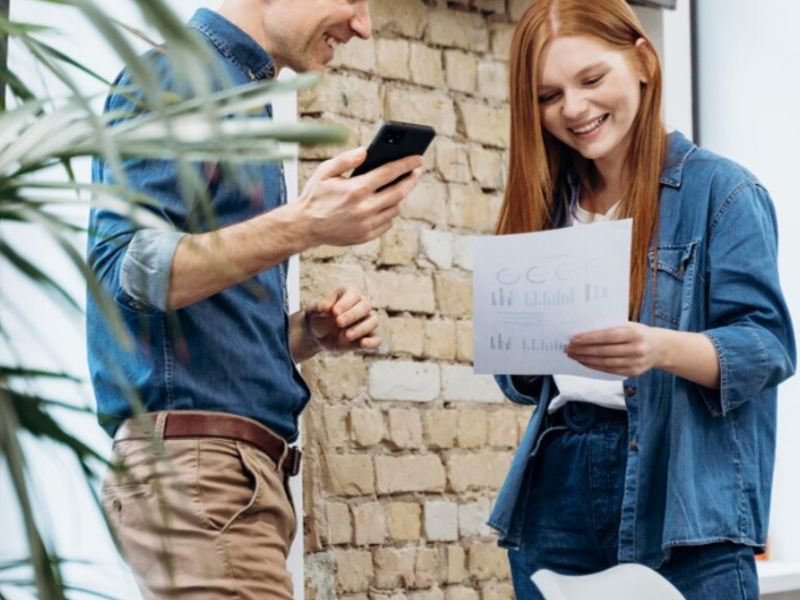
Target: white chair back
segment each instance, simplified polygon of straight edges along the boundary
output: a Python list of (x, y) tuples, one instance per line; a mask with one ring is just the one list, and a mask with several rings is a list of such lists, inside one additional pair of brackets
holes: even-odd
[(671, 584), (655, 571), (642, 565), (629, 563), (616, 566), (601, 572), (583, 576), (573, 576), (561, 575), (545, 569), (537, 571), (531, 578), (547, 600), (685, 600), (684, 596)]

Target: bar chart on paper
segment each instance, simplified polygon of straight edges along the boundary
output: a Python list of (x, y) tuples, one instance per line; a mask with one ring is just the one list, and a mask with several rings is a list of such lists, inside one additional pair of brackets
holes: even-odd
[(600, 223), (581, 227), (579, 232), (572, 228), (528, 234), (479, 238), (475, 242), (474, 301), (475, 370), (480, 373), (595, 374), (567, 357), (564, 351), (571, 336), (581, 332), (619, 325), (627, 321), (631, 225), (629, 220)]

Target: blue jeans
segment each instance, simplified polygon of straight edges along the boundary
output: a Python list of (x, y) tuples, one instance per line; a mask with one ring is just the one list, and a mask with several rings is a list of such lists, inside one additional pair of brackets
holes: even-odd
[[(544, 600), (530, 578), (535, 571), (542, 568), (569, 575), (583, 575), (601, 571), (618, 564), (617, 549), (628, 440), (627, 422), (617, 420), (610, 422), (597, 422), (588, 431), (579, 432), (564, 426), (545, 429), (538, 451), (529, 464), (527, 485), (531, 486), (523, 530), (523, 541), (520, 549), (508, 551), (517, 600)], [(657, 570), (689, 600), (757, 600), (759, 591), (753, 551), (750, 547), (729, 543), (717, 543), (701, 546), (673, 547), (669, 560)]]

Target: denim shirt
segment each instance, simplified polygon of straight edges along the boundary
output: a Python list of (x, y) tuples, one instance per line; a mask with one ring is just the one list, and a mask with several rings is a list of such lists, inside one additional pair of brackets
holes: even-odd
[[(133, 159), (122, 161), (129, 186), (155, 199), (158, 205), (151, 209), (175, 228), (175, 232), (141, 228), (123, 215), (103, 209), (91, 210), (88, 261), (104, 289), (115, 300), (134, 346), (126, 348), (107, 322), (92, 293), (87, 300), (87, 328), (89, 363), (101, 425), (112, 435), (121, 421), (132, 414), (132, 404), (140, 402), (145, 410), (202, 410), (226, 412), (256, 419), (290, 441), (297, 437), (297, 418), (309, 399), (309, 390), (295, 367), (289, 348), (286, 303), (286, 263), (276, 266), (247, 281), (180, 310), (167, 311), (167, 297), (172, 261), (178, 243), (185, 234), (210, 231), (250, 219), (286, 203), (285, 184), (281, 164), (224, 165), (212, 163), (191, 163), (191, 167), (207, 192), (209, 202), (186, 202), (180, 192), (176, 162), (151, 159)], [(274, 61), (250, 36), (215, 12), (201, 8), (189, 22), (189, 28), (211, 48), (214, 91), (274, 77)], [(154, 51), (145, 56), (159, 75), (161, 88), (185, 97), (190, 92), (185, 80), (171, 69), (166, 53)], [(136, 107), (129, 94), (110, 93), (104, 110), (132, 115)], [(114, 174), (106, 161), (96, 158), (93, 163), (93, 181), (114, 185)], [(131, 86), (131, 77), (123, 70), (115, 85)], [(271, 118), (270, 106), (254, 118)]]
[[(668, 559), (670, 547), (728, 541), (763, 548), (766, 540), (775, 455), (777, 410), (777, 385), (795, 373), (796, 347), (790, 316), (778, 280), (776, 215), (769, 194), (751, 174), (734, 163), (697, 147), (678, 132), (671, 134), (661, 184), (655, 307), (650, 280), (645, 291), (640, 322), (677, 331), (702, 332), (712, 341), (718, 355), (721, 374), (720, 390), (712, 390), (657, 369), (623, 381), (629, 418), (629, 444), (617, 559), (656, 567)], [(538, 397), (521, 394), (508, 375), (495, 378), (506, 396), (516, 403), (537, 405), (488, 523), (500, 533), (500, 546), (519, 548), (526, 504), (537, 483), (527, 482), (527, 466), (537, 450), (547, 409), (557, 390), (551, 376), (542, 377)], [(572, 204), (577, 200), (577, 185), (570, 180)]]

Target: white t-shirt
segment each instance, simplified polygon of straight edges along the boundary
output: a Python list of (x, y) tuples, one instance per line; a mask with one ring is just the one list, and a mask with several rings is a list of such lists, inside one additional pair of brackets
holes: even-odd
[[(626, 410), (622, 381), (610, 381), (586, 377), (570, 375), (554, 375), (554, 379), (559, 391), (559, 395), (553, 399), (549, 406), (548, 412), (553, 413), (569, 401), (577, 401), (593, 403), (608, 408)], [(615, 204), (605, 215), (590, 212), (585, 210), (576, 202), (572, 217), (572, 226), (579, 226), (595, 222), (609, 221), (619, 204)]]

